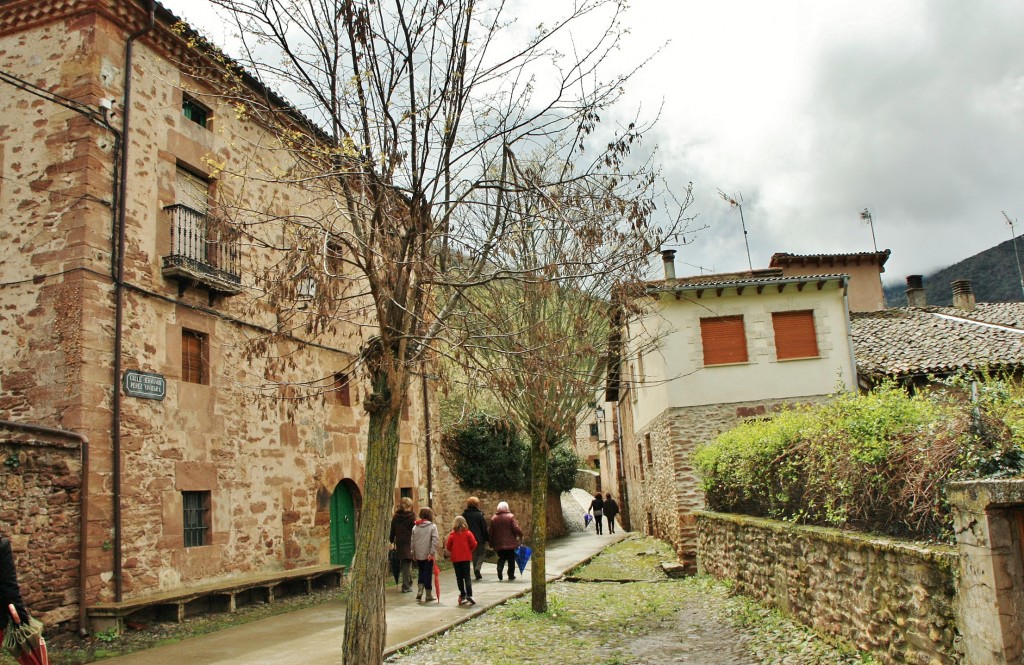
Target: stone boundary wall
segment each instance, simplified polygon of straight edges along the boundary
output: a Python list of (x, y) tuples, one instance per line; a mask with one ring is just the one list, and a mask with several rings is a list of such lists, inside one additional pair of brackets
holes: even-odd
[(931, 665), (944, 665), (964, 662), (957, 646), (960, 635), (957, 622), (959, 557), (954, 547), (930, 546), (819, 527), (809, 527), (752, 517), (703, 511), (697, 514), (698, 538), (698, 562), (700, 570), (716, 578), (733, 580), (737, 591), (779, 609), (804, 624), (824, 634), (842, 638), (887, 664), (919, 663)]
[(80, 445), (0, 438), (0, 534), (11, 539), (21, 592), (29, 610), (46, 624), (48, 634), (77, 626), (79, 586), (81, 454)]

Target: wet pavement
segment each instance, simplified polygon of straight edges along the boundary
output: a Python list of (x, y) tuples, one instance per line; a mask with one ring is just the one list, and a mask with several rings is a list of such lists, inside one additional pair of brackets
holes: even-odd
[[(102, 661), (107, 665), (294, 665), (316, 662), (340, 662), (344, 626), (345, 604), (339, 601), (284, 614), (124, 656)], [(457, 584), (452, 570), (442, 571), (440, 602), (417, 603), (414, 593), (401, 593), (398, 584), (386, 589), (387, 653), (418, 642), (463, 622), (512, 597), (529, 593), (531, 581), (530, 566), (514, 581), (497, 581), (495, 564), (486, 563), (483, 568), (483, 579), (473, 583), (475, 606), (459, 606)], [(592, 558), (606, 547), (626, 537), (627, 533), (596, 535), (592, 529), (549, 542), (546, 554), (547, 579), (553, 580)]]

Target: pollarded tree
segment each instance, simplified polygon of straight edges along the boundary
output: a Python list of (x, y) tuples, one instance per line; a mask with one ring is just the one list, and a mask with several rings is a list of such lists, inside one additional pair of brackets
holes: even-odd
[[(662, 229), (648, 223), (658, 194), (652, 178), (622, 169), (629, 145), (621, 145), (619, 154), (601, 165), (581, 164), (580, 145), (572, 138), (558, 151), (530, 161), (509, 156), (501, 205), (496, 208), (508, 232), (490, 255), (493, 267), (509, 278), (482, 285), (462, 313), (463, 330), (469, 335), (460, 348), (482, 368), (478, 374), (503, 407), (525, 429), (531, 448), (531, 507), (533, 527), (532, 608), (537, 612), (546, 612), (546, 510), (550, 455), (574, 436), (579, 418), (605, 380), (610, 356), (615, 352), (613, 322), (623, 315), (623, 306), (640, 307), (643, 300), (617, 297), (641, 284), (650, 258), (668, 238), (682, 232), (678, 216)], [(684, 210), (689, 201), (689, 189), (677, 210)]]
[[(605, 75), (610, 54), (619, 48), (626, 0), (573, 0), (562, 17), (526, 30), (509, 18), (510, 4), (501, 0), (212, 0), (238, 28), (237, 60), (209, 56), (215, 50), (196, 39), (203, 56), (192, 63), (195, 77), (215, 78), (237, 112), (270, 131), (247, 139), (279, 154), (275, 166), (261, 170), (257, 163), (232, 173), (225, 164), (219, 177), (238, 180), (236, 202), (221, 201), (223, 212), (254, 249), (280, 258), (260, 275), (255, 295), (279, 309), (272, 327), (278, 335), (301, 326), (305, 340), (354, 326), (363, 340), (358, 361), (372, 392), (364, 402), (369, 417), (364, 497), (351, 576), (343, 651), (345, 663), (380, 663), (385, 642), (383, 559), (397, 469), (399, 420), (413, 374), (421, 370), (435, 339), (462, 340), (465, 336), (448, 330), (453, 311), (470, 303), (471, 289), (508, 276), (492, 260), (494, 249), (516, 231), (504, 214), (510, 147), (564, 145), (564, 136), (576, 137), (580, 147), (620, 96), (629, 73)], [(594, 169), (616, 163), (641, 132), (631, 126), (603, 134), (587, 154)], [(262, 194), (282, 183), (305, 192), (302, 207)], [(251, 353), (272, 356), (280, 347), (272, 334), (253, 342)], [(291, 107), (269, 92), (278, 89), (294, 101)], [(640, 205), (634, 214), (637, 225), (651, 211)], [(587, 265), (600, 257), (580, 257)], [(302, 295), (303, 309), (292, 305)]]

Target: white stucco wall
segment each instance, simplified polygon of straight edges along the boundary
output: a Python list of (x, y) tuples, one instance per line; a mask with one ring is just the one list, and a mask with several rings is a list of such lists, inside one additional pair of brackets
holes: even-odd
[[(740, 295), (735, 288), (725, 289), (720, 295), (713, 289), (705, 289), (699, 299), (693, 291), (683, 292), (678, 300), (673, 295), (661, 294), (655, 314), (630, 325), (628, 359), (623, 378), (629, 382), (636, 376), (637, 387), (625, 397), (633, 401), (634, 427), (640, 430), (668, 408), (822, 395), (833, 392), (838, 385), (852, 390), (854, 379), (843, 290), (838, 280), (825, 284), (821, 290), (813, 281), (800, 290), (796, 284), (786, 284), (781, 294), (773, 284), (758, 293), (756, 288), (746, 287)], [(743, 315), (749, 362), (726, 365), (704, 366), (700, 318)], [(779, 361), (776, 356), (772, 312), (813, 309), (820, 357)], [(656, 348), (642, 352), (642, 377), (637, 349), (654, 330), (660, 331)]]

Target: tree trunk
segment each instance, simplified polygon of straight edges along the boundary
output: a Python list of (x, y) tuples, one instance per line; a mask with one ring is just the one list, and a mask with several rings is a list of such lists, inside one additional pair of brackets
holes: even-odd
[(390, 398), (374, 409), (369, 409), (369, 428), (367, 442), (363, 500), (357, 532), (356, 549), (349, 577), (349, 598), (346, 612), (342, 662), (351, 665), (381, 665), (386, 644), (385, 598), (386, 566), (389, 527), (394, 499), (394, 488), (397, 475), (401, 403), (388, 389), (386, 375), (373, 376), (374, 397), (390, 394)]
[(548, 482), (548, 445), (542, 435), (538, 438), (535, 434), (531, 443), (531, 493), (532, 515), (532, 544), (533, 548), (531, 574), (531, 605), (534, 612), (541, 613), (547, 612), (546, 581), (546, 505)]

